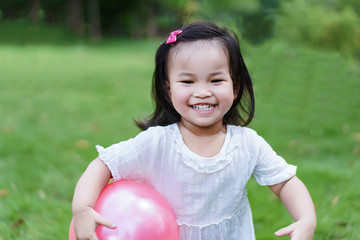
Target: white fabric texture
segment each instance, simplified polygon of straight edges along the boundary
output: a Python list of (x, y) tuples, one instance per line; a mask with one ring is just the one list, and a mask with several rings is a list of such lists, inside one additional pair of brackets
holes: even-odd
[(260, 185), (273, 185), (289, 179), (296, 174), (296, 167), (288, 164), (272, 150), (268, 143), (253, 130), (245, 127), (227, 125), (227, 131), (224, 143), (220, 151), (216, 156), (209, 158), (202, 157), (192, 152), (184, 143), (177, 123), (165, 127), (157, 126), (142, 132), (132, 139), (115, 144), (105, 149), (100, 146), (96, 146), (100, 157), (110, 170), (115, 181), (123, 179), (143, 181), (158, 190), (169, 202), (175, 212), (180, 229), (180, 240), (222, 240), (255, 239), (251, 211), (245, 187), (250, 177), (254, 176)]

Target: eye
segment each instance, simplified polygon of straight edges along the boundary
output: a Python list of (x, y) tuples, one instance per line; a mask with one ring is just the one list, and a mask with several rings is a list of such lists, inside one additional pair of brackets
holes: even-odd
[(215, 79), (210, 81), (212, 82), (210, 83), (219, 83), (223, 81), (222, 79)]
[(186, 84), (192, 84), (195, 82), (191, 80), (184, 80), (182, 81), (181, 82), (181, 83)]

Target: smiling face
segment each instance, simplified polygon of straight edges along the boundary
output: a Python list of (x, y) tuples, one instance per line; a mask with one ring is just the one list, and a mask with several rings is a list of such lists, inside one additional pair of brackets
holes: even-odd
[(168, 75), (168, 89), (170, 98), (175, 109), (181, 116), (181, 123), (188, 128), (201, 128), (222, 127), (222, 121), (224, 116), (231, 107), (235, 98), (234, 90), (229, 68), (228, 58), (226, 53), (220, 42), (213, 40), (210, 41), (200, 40), (194, 42), (186, 43), (182, 43), (175, 47), (169, 54)]

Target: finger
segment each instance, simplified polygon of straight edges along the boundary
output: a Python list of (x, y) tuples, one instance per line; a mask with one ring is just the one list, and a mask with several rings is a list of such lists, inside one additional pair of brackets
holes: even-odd
[(116, 228), (116, 225), (115, 225), (109, 220), (105, 218), (99, 214), (98, 213), (96, 220), (97, 223), (109, 228), (113, 229)]
[(291, 235), (294, 230), (294, 229), (293, 225), (288, 225), (290, 226), (281, 229), (276, 232), (275, 231), (275, 235), (279, 237), (282, 236), (287, 236), (285, 235), (291, 236)]

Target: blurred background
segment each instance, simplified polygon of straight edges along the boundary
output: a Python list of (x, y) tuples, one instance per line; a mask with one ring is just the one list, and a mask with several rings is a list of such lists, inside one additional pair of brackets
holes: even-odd
[[(279, 0), (220, 0), (135, 0), (131, 1), (101, 0), (1, 0), (0, 5), (1, 35), (0, 41), (16, 43), (23, 41), (29, 42), (36, 41), (62, 41), (74, 35), (92, 41), (98, 41), (109, 38), (154, 38), (165, 35), (170, 31), (196, 19), (215, 21), (229, 26), (238, 31), (242, 38), (252, 43), (259, 44), (271, 38), (284, 39), (291, 42), (302, 43), (314, 46), (332, 48), (348, 56), (359, 57), (360, 51), (360, 16), (360, 3), (356, 0), (293, 0), (289, 1)], [(32, 36), (38, 35), (41, 27), (53, 29), (45, 36)], [(69, 36), (62, 36), (66, 31)], [(10, 39), (14, 35), (18, 39)]]
[[(317, 210), (318, 226), (314, 240), (360, 239), (360, 191), (358, 186), (360, 179), (360, 1), (356, 0), (138, 0), (127, 1), (106, 0), (0, 0), (0, 240), (17, 239), (66, 239), (72, 215), (71, 204), (75, 184), (91, 160), (97, 157), (96, 143), (105, 147), (134, 136), (139, 132), (132, 119), (140, 119), (152, 113), (151, 84), (155, 52), (160, 43), (165, 41), (170, 32), (196, 20), (212, 21), (232, 28), (239, 35), (243, 55), (254, 84), (256, 99), (255, 117), (250, 126), (266, 139), (274, 149), (290, 163), (298, 166), (298, 175), (307, 186), (312, 196)], [(257, 239), (287, 239), (273, 237), (274, 232), (292, 221), (282, 204), (270, 191), (251, 180), (248, 185), (249, 198), (252, 206)]]

